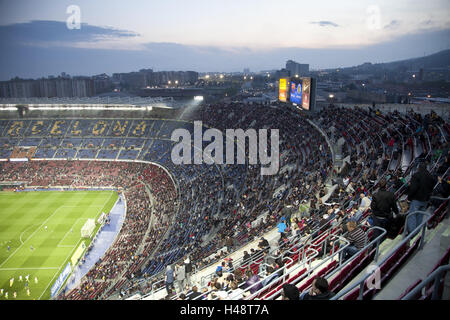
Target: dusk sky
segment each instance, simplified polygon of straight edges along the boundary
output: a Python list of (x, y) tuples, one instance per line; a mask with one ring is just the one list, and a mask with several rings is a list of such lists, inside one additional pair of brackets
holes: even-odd
[[(67, 72), (72, 75), (90, 75), (106, 73), (137, 71), (142, 68), (152, 68), (156, 71), (171, 70), (217, 71), (222, 72), (241, 71), (245, 68), (255, 71), (283, 68), (287, 59), (310, 64), (310, 69), (331, 68), (357, 65), (366, 62), (387, 62), (423, 56), (450, 48), (450, 4), (449, 0), (347, 1), (322, 0), (318, 1), (288, 0), (282, 1), (251, 0), (228, 1), (202, 0), (168, 0), (164, 1), (142, 0), (75, 1), (53, 0), (26, 1), (22, 0), (0, 0), (0, 80), (7, 80), (13, 77), (34, 78)], [(80, 11), (81, 29), (69, 29), (66, 22), (73, 17), (73, 12), (66, 11), (70, 5), (77, 5)]]

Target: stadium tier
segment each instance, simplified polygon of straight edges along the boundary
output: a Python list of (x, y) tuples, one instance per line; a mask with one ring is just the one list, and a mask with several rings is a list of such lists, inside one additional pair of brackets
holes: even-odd
[[(311, 290), (317, 278), (325, 279), (333, 297), (346, 299), (373, 298), (380, 290), (363, 283), (364, 290), (360, 292), (358, 278), (371, 264), (380, 262), (383, 287), (420, 249), (425, 234), (411, 231), (406, 235), (403, 223), (394, 230), (377, 226), (374, 222), (370, 201), (379, 190), (381, 181), (387, 181), (386, 189), (394, 193), (400, 205), (404, 205), (408, 185), (421, 164), (425, 162), (432, 175), (443, 178), (433, 188), (434, 199), (429, 201), (428, 216), (416, 227), (440, 228), (447, 212), (449, 152), (447, 143), (450, 130), (449, 124), (434, 114), (423, 116), (415, 113), (383, 112), (371, 109), (330, 107), (313, 114), (294, 111), (277, 102), (271, 106), (256, 104), (218, 103), (213, 105), (203, 105), (183, 119), (85, 119), (81, 118), (35, 119), (0, 119), (0, 182), (6, 187), (16, 188), (83, 187), (107, 187), (122, 192), (127, 205), (125, 220), (113, 244), (74, 290), (62, 290), (56, 299), (182, 299), (187, 296), (192, 299), (223, 300), (282, 299), (287, 284), (294, 286), (302, 298)], [(177, 165), (172, 162), (171, 152), (176, 142), (171, 140), (172, 131), (185, 128), (193, 136), (195, 120), (203, 121), (202, 133), (209, 127), (224, 131), (231, 128), (246, 130), (279, 129), (279, 169), (276, 175), (260, 175), (261, 164), (205, 164)], [(361, 233), (356, 248), (354, 236), (346, 228), (349, 221), (354, 221)], [(193, 269), (189, 277), (177, 269), (184, 267), (187, 256)], [(439, 260), (429, 262), (437, 267), (448, 264), (448, 253)], [(175, 271), (174, 282), (168, 283), (166, 277), (172, 267)], [(417, 282), (402, 290), (412, 291), (421, 282)], [(405, 216), (409, 211), (400, 206), (400, 213)], [(260, 242), (262, 235), (269, 240)], [(198, 294), (191, 290), (195, 284)]]

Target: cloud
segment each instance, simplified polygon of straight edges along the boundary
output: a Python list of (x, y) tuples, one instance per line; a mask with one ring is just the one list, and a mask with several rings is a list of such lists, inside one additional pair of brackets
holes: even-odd
[(384, 26), (384, 29), (392, 29), (397, 28), (400, 24), (401, 23), (397, 20), (392, 20), (390, 23)]
[(339, 27), (339, 25), (331, 21), (319, 21), (315, 22), (309, 22), (312, 24), (316, 24), (323, 27), (331, 26), (334, 27)]
[(97, 42), (105, 40), (109, 40), (139, 37), (137, 33), (125, 30), (121, 30), (108, 27), (93, 26), (82, 22), (80, 29), (69, 29), (65, 22), (55, 21), (40, 20), (38, 21), (33, 21), (0, 26), (0, 40), (2, 44), (10, 45), (19, 44), (42, 46), (51, 46), (52, 44), (57, 46), (74, 44), (84, 42)]
[[(68, 41), (68, 45), (52, 46), (35, 46), (25, 45), (20, 41), (12, 41), (10, 44), (0, 37), (0, 80), (7, 80), (17, 76), (24, 78), (37, 78), (50, 75), (57, 75), (63, 72), (73, 75), (92, 75), (104, 73), (129, 72), (152, 67), (155, 71), (168, 70), (192, 70), (200, 72), (208, 72), (215, 71), (222, 72), (241, 71), (247, 67), (254, 71), (283, 68), (288, 59), (310, 64), (310, 69), (354, 66), (367, 62), (377, 63), (401, 60), (430, 54), (450, 48), (450, 28), (442, 30), (423, 30), (418, 33), (397, 36), (390, 40), (366, 46), (334, 48), (304, 48), (300, 47), (259, 49), (244, 47), (228, 47), (189, 45), (171, 42), (153, 42), (141, 43), (138, 50), (125, 50), (100, 48), (94, 44), (92, 47), (76, 47), (67, 39), (59, 37), (58, 42)], [(94, 42), (100, 31), (94, 29), (84, 36), (75, 39), (79, 42), (86, 41)], [(99, 27), (99, 29), (112, 36), (120, 31)], [(44, 37), (40, 31), (41, 36), (37, 38), (42, 43), (51, 39), (49, 36)], [(133, 38), (124, 32), (123, 39)], [(29, 41), (34, 37), (28, 36), (25, 40)]]

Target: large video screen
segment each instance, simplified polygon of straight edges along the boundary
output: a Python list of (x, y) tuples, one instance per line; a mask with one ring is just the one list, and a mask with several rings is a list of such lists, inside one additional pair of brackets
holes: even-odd
[(290, 85), (290, 102), (299, 105), (303, 104), (302, 103), (302, 82), (296, 82), (292, 81)]
[(287, 102), (288, 98), (288, 96), (289, 80), (286, 78), (280, 78), (279, 83), (279, 100), (283, 102)]
[(302, 100), (301, 105), (303, 109), (308, 110), (310, 109), (311, 101), (311, 78), (307, 77), (309, 78), (302, 78), (303, 90), (302, 93)]

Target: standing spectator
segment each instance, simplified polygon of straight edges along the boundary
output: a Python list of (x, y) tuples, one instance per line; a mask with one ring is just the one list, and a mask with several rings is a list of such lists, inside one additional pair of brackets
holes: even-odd
[[(396, 199), (394, 193), (390, 192), (386, 190), (386, 181), (384, 178), (379, 181), (379, 189), (377, 193), (373, 195), (371, 205), (373, 225), (379, 227), (383, 228), (387, 230), (389, 228), (389, 224), (393, 221), (393, 213), (398, 214), (399, 212), (397, 205)], [(383, 232), (375, 228), (373, 235), (373, 239), (377, 238), (377, 237)], [(382, 242), (385, 239), (381, 239)]]
[(185, 278), (186, 286), (191, 286), (191, 275), (193, 270), (192, 269), (192, 264), (189, 257), (186, 257), (185, 261), (184, 259), (185, 274)]
[(410, 185), (408, 191), (408, 200), (412, 202), (410, 204), (409, 215), (410, 213), (407, 223), (407, 230), (409, 234), (418, 227), (422, 221), (423, 214), (419, 213), (410, 214), (416, 211), (425, 211), (432, 192), (435, 185), (436, 185), (437, 181), (427, 170), (426, 163), (422, 162), (419, 166), (418, 170), (419, 171), (412, 176)]
[(242, 265), (244, 267), (246, 267), (249, 262), (250, 262), (251, 258), (250, 253), (249, 255), (247, 251), (244, 251), (244, 253)]
[(291, 224), (291, 219), (292, 215), (294, 212), (294, 207), (292, 205), (288, 205), (284, 207), (282, 211), (282, 214), (285, 219), (287, 227), (290, 228)]
[(226, 245), (228, 253), (231, 253), (234, 245), (233, 240), (230, 236), (227, 236), (226, 239)]
[(171, 266), (169, 264), (166, 269), (165, 280), (166, 289), (169, 296), (170, 295), (172, 294), (172, 290), (170, 289), (174, 289), (174, 272)]
[(176, 281), (179, 293), (183, 292), (185, 285), (185, 268), (184, 264), (180, 262), (176, 265), (175, 272)]
[(277, 225), (279, 233), (281, 234), (279, 235), (283, 235), (285, 231), (287, 228), (285, 221), (286, 220), (284, 216), (281, 219), (280, 223)]

